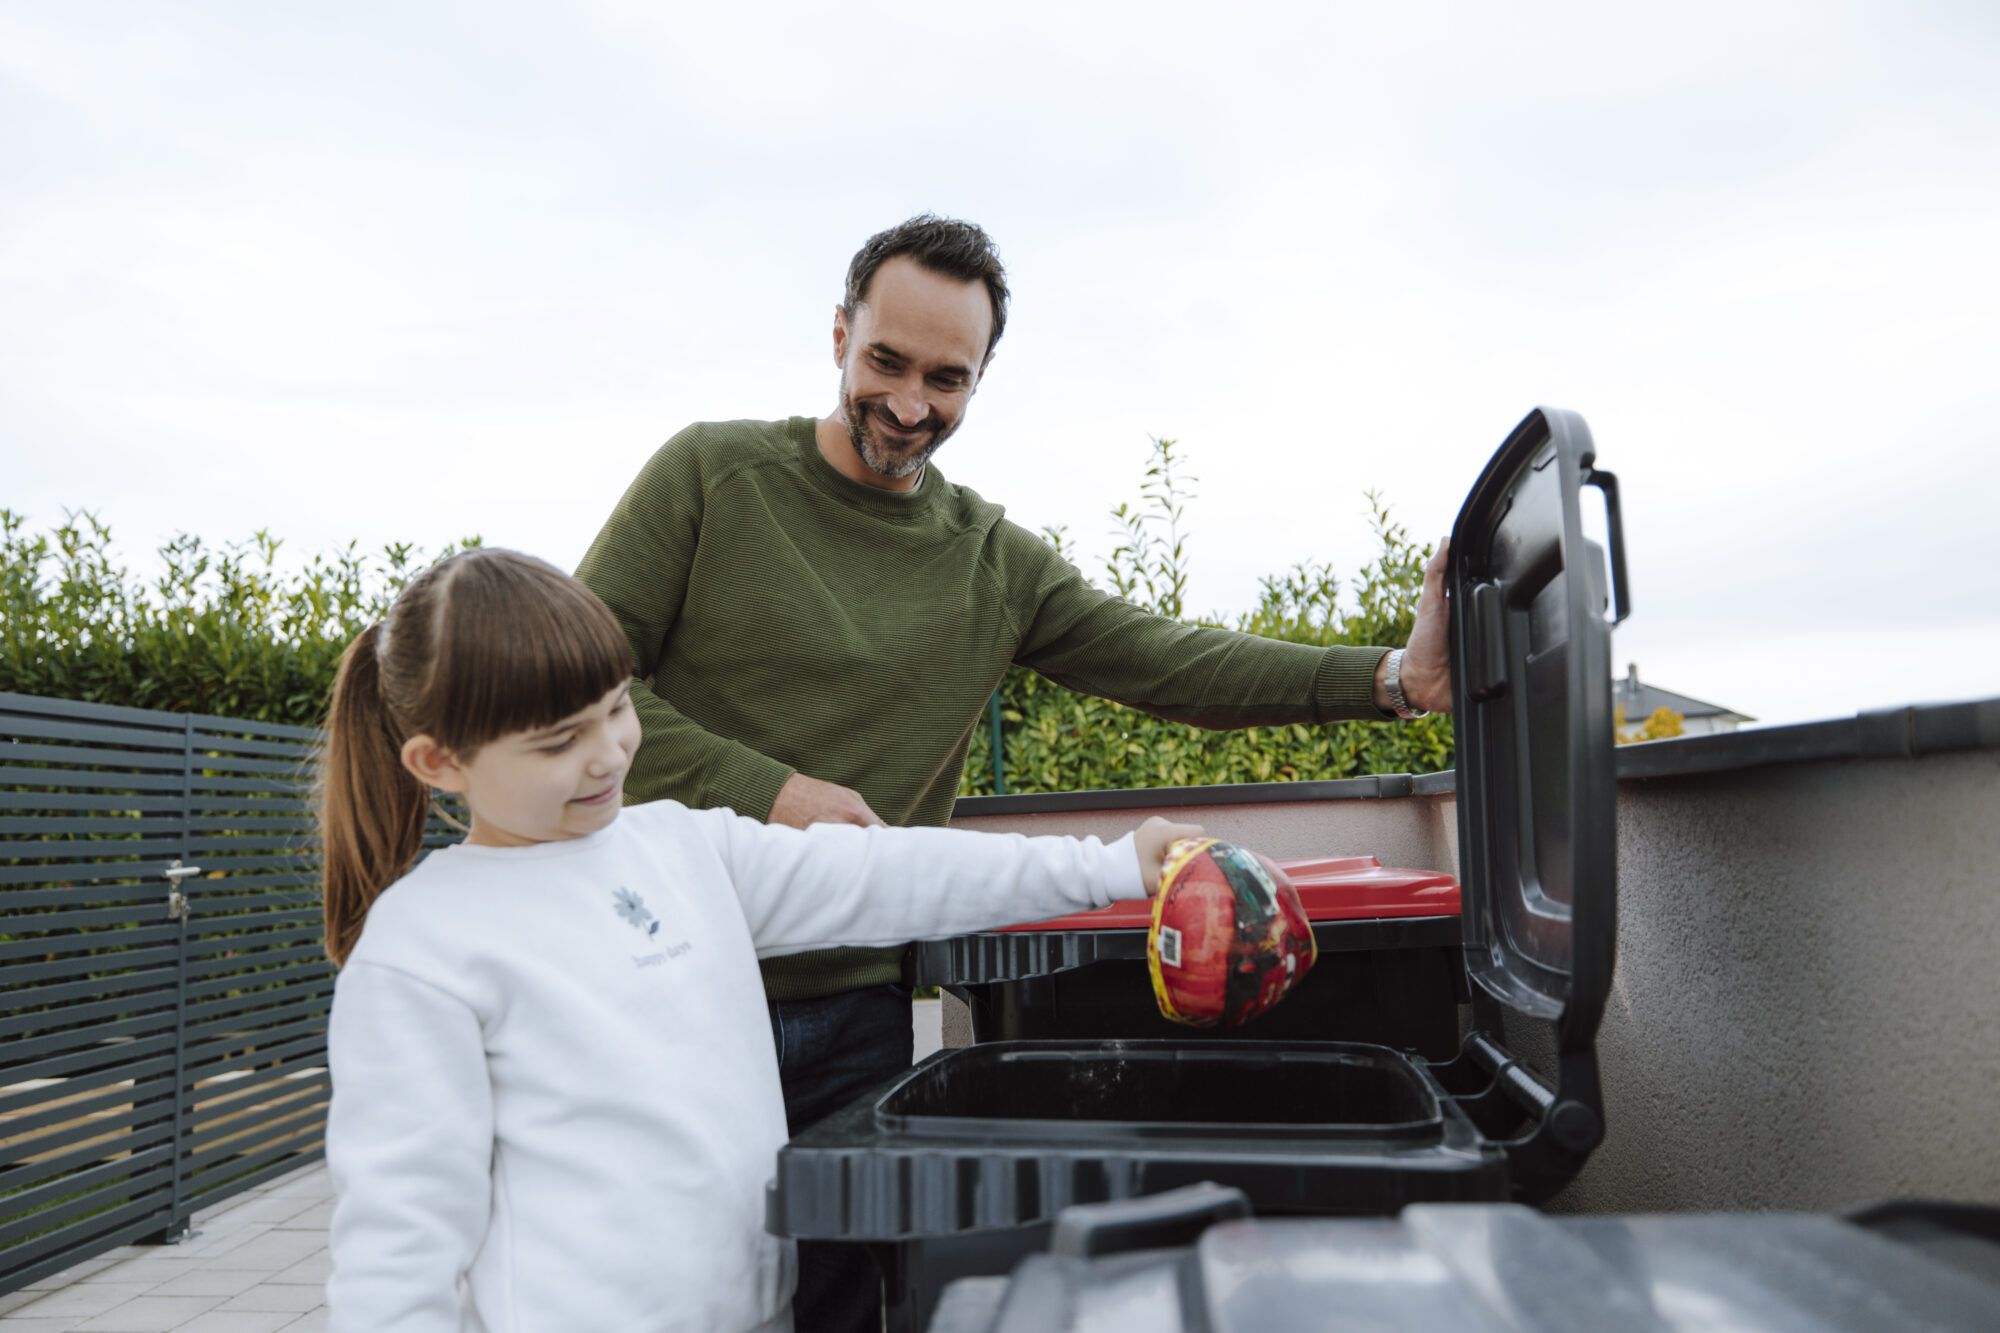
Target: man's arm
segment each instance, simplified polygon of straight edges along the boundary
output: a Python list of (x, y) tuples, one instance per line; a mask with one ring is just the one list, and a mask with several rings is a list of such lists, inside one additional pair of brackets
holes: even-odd
[(725, 807), (754, 818), (801, 827), (814, 822), (882, 823), (856, 792), (807, 776), (747, 746), (701, 727), (653, 689), (651, 682), (682, 605), (699, 538), (703, 505), (701, 460), (696, 448), (697, 425), (680, 432), (653, 455), (617, 504), (575, 574), (607, 604), (625, 632), (636, 665), (631, 697), (642, 728), (642, 744), (625, 781), (626, 800), (635, 803), (667, 798), (695, 808)]
[[(1016, 528), (1010, 555), (1023, 559), (1010, 581), (1010, 602), (1020, 608), (1025, 627), (1014, 660), (1070, 688), (1108, 698), (1163, 718), (1213, 729), (1337, 720), (1394, 718), (1381, 679), (1388, 648), (1300, 645), (1222, 629), (1188, 626), (1141, 609), (1090, 586), (1077, 571), (1033, 537)], [(1433, 657), (1443, 659), (1442, 553), (1426, 572), (1426, 604), (1435, 588), (1435, 607), (1420, 603), (1418, 629), (1402, 668), (1406, 696), (1420, 707), (1450, 701), (1448, 660), (1434, 671)]]
[(699, 726), (653, 690), (651, 682), (682, 605), (700, 533), (703, 493), (697, 424), (675, 435), (648, 460), (612, 511), (575, 574), (607, 604), (627, 636), (636, 666), (631, 698), (642, 728), (642, 744), (626, 779), (625, 798), (633, 803), (668, 798), (696, 808), (727, 807), (758, 819), (766, 818), (794, 772), (790, 767)]

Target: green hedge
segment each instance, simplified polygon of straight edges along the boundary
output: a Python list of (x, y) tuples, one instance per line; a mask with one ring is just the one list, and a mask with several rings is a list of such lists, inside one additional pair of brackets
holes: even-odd
[(395, 545), (365, 556), (352, 545), (288, 574), (278, 568), (279, 540), (260, 530), (246, 543), (210, 549), (199, 537), (179, 535), (160, 549), (161, 572), (148, 582), (114, 559), (111, 528), (91, 513), (71, 514), (49, 533), (29, 534), (24, 516), (0, 509), (0, 690), (84, 701), (309, 726), (320, 724), (340, 654), (357, 633), (381, 615), (408, 578), (428, 563), (413, 546)]
[[(71, 514), (47, 533), (31, 534), (23, 515), (0, 509), (0, 691), (311, 726), (320, 722), (339, 653), (357, 632), (379, 616), (410, 576), (430, 560), (479, 542), (470, 537), (427, 558), (406, 544), (363, 555), (352, 544), (287, 573), (278, 567), (279, 540), (260, 530), (246, 543), (214, 548), (183, 534), (160, 548), (162, 571), (149, 582), (114, 559), (110, 528), (92, 513)], [(1020, 792), (1337, 778), (1374, 772), (1432, 772), (1452, 764), (1451, 720), (1439, 716), (1405, 724), (1352, 723), (1208, 732), (1156, 720), (1118, 705), (1078, 695), (1018, 669), (1001, 685), (1005, 789)], [(1369, 496), (1380, 551), (1346, 586), (1324, 567), (1307, 564), (1264, 580), (1258, 606), (1234, 618), (1190, 616), (1184, 603), (1188, 574), (1186, 512), (1191, 484), (1172, 440), (1157, 440), (1136, 502), (1111, 511), (1122, 539), (1103, 569), (1107, 587), (1135, 603), (1176, 618), (1311, 644), (1399, 644), (1406, 640), (1429, 548), (1412, 544), (1374, 494)], [(989, 726), (977, 730), (961, 789), (971, 795), (995, 790)], [(1044, 535), (1062, 551), (1066, 535), (1052, 530)]]
[[(1213, 732), (1159, 720), (1118, 704), (1073, 693), (1026, 670), (1010, 671), (1001, 686), (1004, 790), (1025, 793), (1116, 788), (1329, 779), (1379, 773), (1423, 773), (1453, 766), (1452, 719), (1439, 715), (1401, 724), (1358, 722)], [(1186, 511), (1194, 491), (1174, 440), (1155, 440), (1137, 505), (1121, 504), (1111, 513), (1121, 540), (1106, 561), (1103, 585), (1136, 604), (1190, 623), (1218, 625), (1288, 641), (1322, 645), (1399, 645), (1407, 641), (1431, 546), (1414, 544), (1375, 492), (1367, 494), (1378, 552), (1345, 586), (1330, 568), (1310, 562), (1262, 580), (1258, 606), (1237, 617), (1190, 616), (1184, 603), (1189, 567)], [(976, 732), (960, 790), (966, 795), (995, 792), (990, 726)], [(1043, 536), (1067, 556), (1066, 533), (1048, 529)]]

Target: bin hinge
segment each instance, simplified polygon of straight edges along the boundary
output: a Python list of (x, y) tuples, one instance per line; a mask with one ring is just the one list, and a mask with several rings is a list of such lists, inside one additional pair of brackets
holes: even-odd
[(190, 916), (190, 901), (180, 888), (181, 881), (203, 873), (199, 866), (184, 866), (177, 858), (160, 876), (168, 882), (170, 889), (167, 899), (167, 915), (170, 920), (185, 922)]

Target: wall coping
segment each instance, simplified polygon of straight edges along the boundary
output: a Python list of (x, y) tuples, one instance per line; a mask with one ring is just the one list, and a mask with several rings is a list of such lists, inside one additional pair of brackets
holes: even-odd
[[(1851, 717), (1621, 746), (1617, 751), (1618, 778), (1624, 781), (1746, 769), (1781, 764), (1881, 758), (1912, 758), (1957, 751), (2000, 749), (2000, 697), (1968, 702), (1905, 706), (1864, 711)], [(1387, 774), (1336, 780), (1125, 789), (1037, 794), (959, 797), (954, 806), (955, 819), (1049, 813), (1398, 798), (1449, 794), (1455, 790), (1454, 771), (1419, 775)]]

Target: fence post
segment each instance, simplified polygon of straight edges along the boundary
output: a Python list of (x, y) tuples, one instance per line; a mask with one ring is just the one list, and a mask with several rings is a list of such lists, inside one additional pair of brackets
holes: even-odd
[(142, 1241), (151, 1244), (176, 1244), (189, 1237), (190, 1217), (186, 1202), (188, 1170), (192, 1159), (185, 1138), (194, 1090), (188, 1085), (185, 1061), (187, 1022), (189, 900), (181, 887), (184, 880), (199, 872), (193, 865), (194, 729), (192, 715), (182, 715), (182, 749), (180, 821), (180, 854), (162, 877), (167, 883), (166, 912), (177, 925), (174, 993), (175, 1018), (172, 1073), (170, 1207), (166, 1228)]

